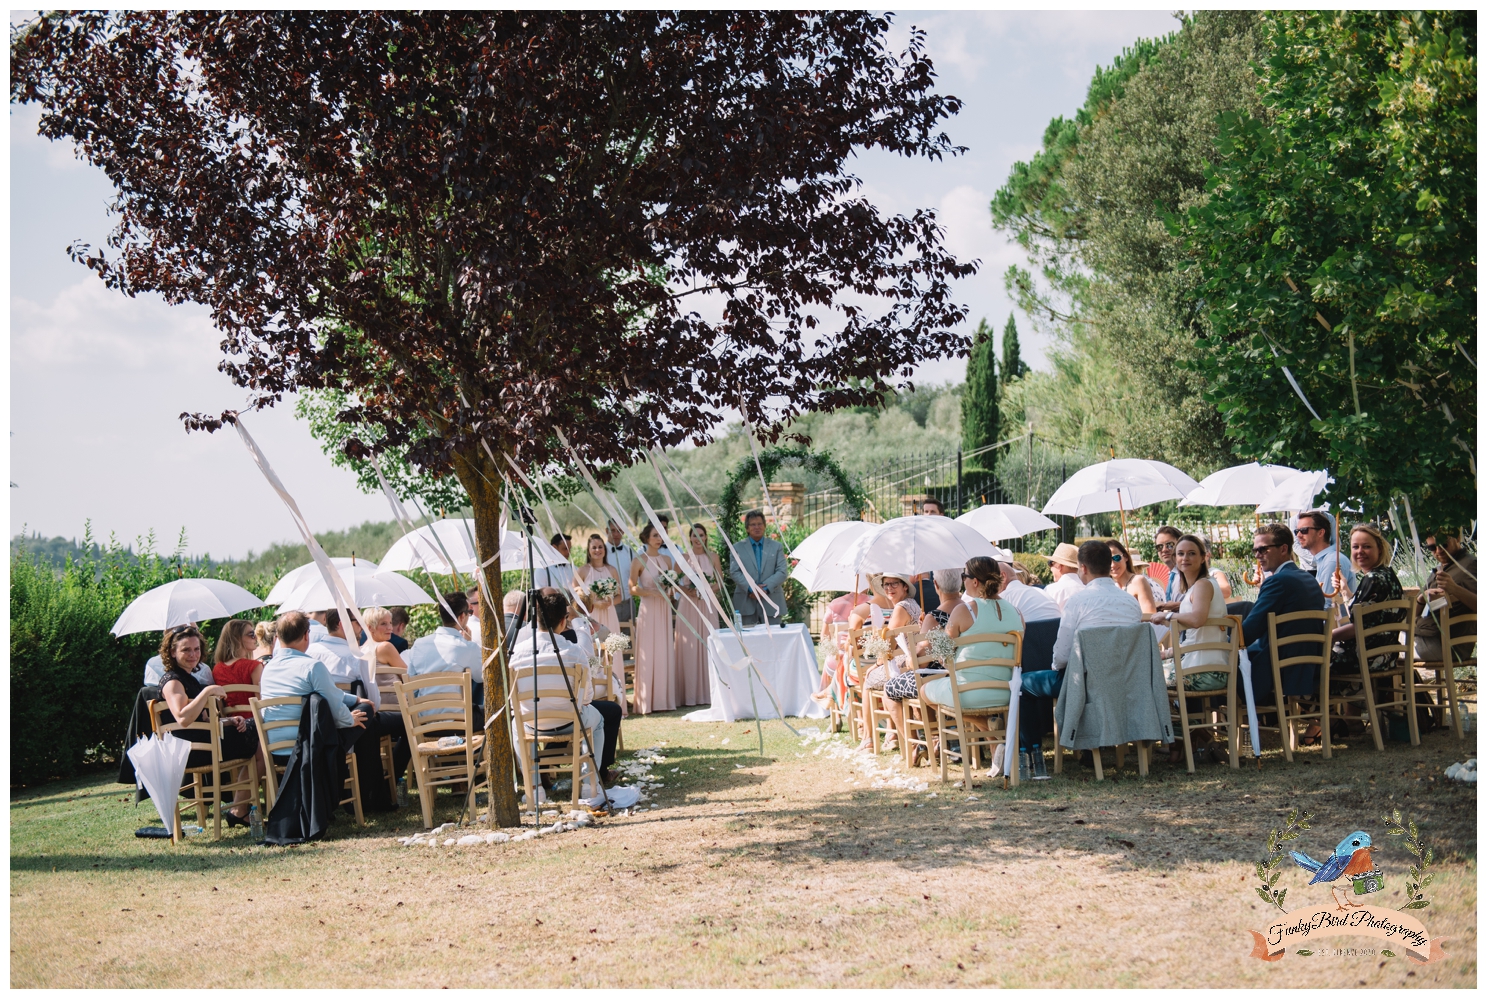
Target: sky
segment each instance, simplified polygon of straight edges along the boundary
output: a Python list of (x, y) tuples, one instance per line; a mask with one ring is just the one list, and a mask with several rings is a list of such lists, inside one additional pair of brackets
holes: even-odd
[[(111, 291), (64, 252), (75, 239), (101, 247), (113, 225), (106, 209), (112, 190), (103, 173), (76, 160), (70, 147), (37, 137), (35, 109), (12, 106), (10, 136), (11, 532), (81, 538), (86, 521), (97, 539), (115, 535), (125, 544), (153, 529), (168, 550), (184, 526), (190, 553), (236, 558), (297, 535), (288, 513), (252, 462), (235, 432), (186, 433), (178, 417), (182, 412), (216, 412), (242, 405), (246, 395), (217, 370), (220, 338), (200, 305), (169, 306), (152, 294), (132, 299)], [(1177, 26), (1169, 11), (1103, 12), (914, 12), (897, 15), (892, 40), (902, 49), (911, 25), (924, 29), (940, 92), (958, 96), (965, 106), (944, 128), (966, 154), (937, 162), (870, 153), (853, 165), (868, 198), (885, 214), (935, 207), (952, 253), (981, 262), (979, 273), (956, 284), (958, 300), (968, 305), (972, 327), (983, 316), (999, 330), (1012, 310), (1001, 275), (1022, 256), (990, 223), (988, 203), (1014, 163), (1032, 156), (1051, 117), (1071, 114), (1082, 104), (1094, 66), (1107, 64), (1136, 38), (1164, 34)], [(369, 520), (391, 519), (384, 498), (359, 492), (351, 472), (334, 468), (293, 412), (293, 399), (244, 420), (315, 531), (339, 530)], [(914, 378), (923, 384), (963, 380), (965, 361), (944, 358), (921, 365)], [(1021, 322), (1024, 359), (1039, 368), (1044, 348)]]

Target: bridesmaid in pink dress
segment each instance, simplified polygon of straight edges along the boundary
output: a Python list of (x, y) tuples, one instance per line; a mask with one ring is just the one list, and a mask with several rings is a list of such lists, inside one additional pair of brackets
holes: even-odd
[(646, 547), (645, 552), (633, 560), (630, 571), (630, 592), (641, 599), (635, 622), (635, 711), (639, 714), (673, 710), (677, 705), (675, 642), (673, 635), (673, 611), (669, 596), (660, 587), (659, 574), (674, 567), (670, 557), (661, 553), (664, 537), (647, 523), (641, 530), (640, 539)]
[[(615, 609), (616, 603), (628, 589), (628, 581), (620, 581), (617, 570), (607, 562), (607, 548), (603, 538), (597, 534), (591, 534), (586, 545), (587, 563), (579, 567), (575, 575), (574, 588), (589, 611), (589, 617), (597, 624), (603, 625), (610, 633), (619, 632), (619, 620)], [(590, 592), (591, 581), (600, 577), (610, 578), (616, 585), (615, 595), (601, 600)]]
[[(707, 608), (716, 605), (710, 603), (692, 587), (689, 581), (684, 581), (677, 612), (679, 619), (676, 628), (676, 655), (681, 704), (687, 706), (710, 703), (710, 692), (707, 665), (706, 638), (717, 624), (717, 614)], [(718, 556), (707, 548), (707, 530), (700, 524), (693, 524), (689, 533), (690, 550), (684, 556), (700, 576), (708, 580), (716, 601), (722, 574)]]

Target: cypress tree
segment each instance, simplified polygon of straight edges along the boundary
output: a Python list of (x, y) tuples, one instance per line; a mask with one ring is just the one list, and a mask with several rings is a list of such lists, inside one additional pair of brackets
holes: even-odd
[(984, 318), (978, 324), (968, 363), (966, 384), (962, 396), (962, 442), (964, 450), (971, 451), (997, 442), (999, 414), (998, 386), (993, 331)]
[(1014, 316), (1010, 315), (1003, 330), (1002, 351), (1002, 378), (1004, 382), (1019, 378), (1025, 375), (1030, 368), (1020, 358), (1020, 345)]

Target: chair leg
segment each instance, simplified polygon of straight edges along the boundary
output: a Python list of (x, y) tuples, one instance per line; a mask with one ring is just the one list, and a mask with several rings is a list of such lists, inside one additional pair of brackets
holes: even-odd
[(222, 815), (225, 805), (225, 797), (223, 772), (214, 768), (213, 775), (214, 800), (213, 815), (214, 820), (213, 829), (213, 841), (220, 841), (221, 837)]
[(359, 774), (357, 761), (354, 754), (347, 754), (346, 758), (350, 772), (350, 785), (354, 814), (358, 826), (364, 826), (365, 824), (359, 785)]
[(1057, 776), (1062, 774), (1062, 767), (1063, 751), (1059, 739), (1057, 716), (1057, 698), (1054, 701), (1054, 717), (1052, 738), (1053, 738), (1054, 772)]
[(1226, 705), (1225, 710), (1226, 727), (1229, 747), (1229, 760), (1231, 768), (1236, 771), (1240, 769), (1239, 754), (1239, 727), (1236, 723), (1237, 706), (1232, 704)]
[(1149, 772), (1149, 764), (1151, 744), (1149, 740), (1140, 740), (1137, 744), (1138, 767), (1139, 775), (1143, 777), (1148, 776)]
[(1114, 746), (1116, 766), (1118, 772), (1124, 768), (1125, 756), (1125, 743)]
[[(1462, 724), (1461, 713), (1455, 679), (1455, 671), (1454, 662), (1446, 661), (1442, 663), (1454, 734), (1458, 740), (1464, 739), (1464, 732)], [(1447, 656), (1448, 660), (1450, 654), (1448, 649)]]
[(1414, 681), (1414, 670), (1412, 664), (1406, 662), (1403, 683), (1406, 699), (1408, 703), (1407, 714), (1411, 745), (1417, 748), (1420, 744), (1418, 721), (1418, 709), (1416, 705), (1416, 689)]
[(433, 820), (433, 801), (434, 789), (428, 780), (427, 771), (428, 763), (415, 748), (415, 765), (422, 818), (426, 829), (432, 829), (434, 825)]
[(1373, 677), (1367, 672), (1366, 665), (1362, 674), (1362, 681), (1366, 711), (1368, 716), (1372, 736), (1377, 752), (1384, 752), (1384, 746), (1380, 724), (1380, 715), (1376, 702)]
[(1179, 687), (1176, 692), (1179, 708), (1179, 712), (1187, 769), (1190, 774), (1194, 774), (1196, 770), (1192, 747), (1190, 720), (1185, 692), (1181, 688), (1181, 677), (1178, 678)]
[(386, 772), (390, 796), (395, 802), (397, 777), (394, 758), (392, 741), (390, 736), (383, 736), (380, 744), (382, 761)]
[(1103, 781), (1102, 749), (1099, 746), (1092, 750), (1096, 781)]

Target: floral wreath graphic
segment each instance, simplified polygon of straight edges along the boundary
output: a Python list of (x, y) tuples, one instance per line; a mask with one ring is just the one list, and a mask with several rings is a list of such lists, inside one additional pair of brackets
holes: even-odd
[[(1369, 903), (1369, 898), (1384, 889), (1384, 877), (1374, 861), (1372, 837), (1361, 829), (1342, 839), (1325, 859), (1317, 860), (1303, 852), (1284, 848), (1309, 828), (1313, 815), (1293, 808), (1283, 827), (1269, 831), (1266, 856), (1255, 863), (1259, 897), (1278, 914), (1263, 931), (1250, 930), (1255, 944), (1250, 956), (1270, 962), (1279, 961), (1294, 943), (1303, 947), (1292, 952), (1306, 958), (1315, 953), (1303, 946), (1315, 938), (1344, 935), (1370, 936), (1397, 946), (1412, 963), (1425, 964), (1446, 956), (1440, 945), (1445, 938), (1430, 938), (1422, 922), (1404, 913), (1430, 906), (1425, 890), (1433, 881), (1434, 850), (1422, 842), (1417, 824), (1396, 809), (1381, 816), (1389, 836), (1401, 838), (1414, 860), (1404, 886), (1407, 902), (1397, 910)], [(1325, 885), (1331, 889), (1332, 904), (1290, 913), (1285, 907), (1288, 888), (1276, 887), (1288, 859), (1310, 877), (1307, 885)], [(1397, 957), (1396, 950), (1381, 949), (1384, 957)]]

